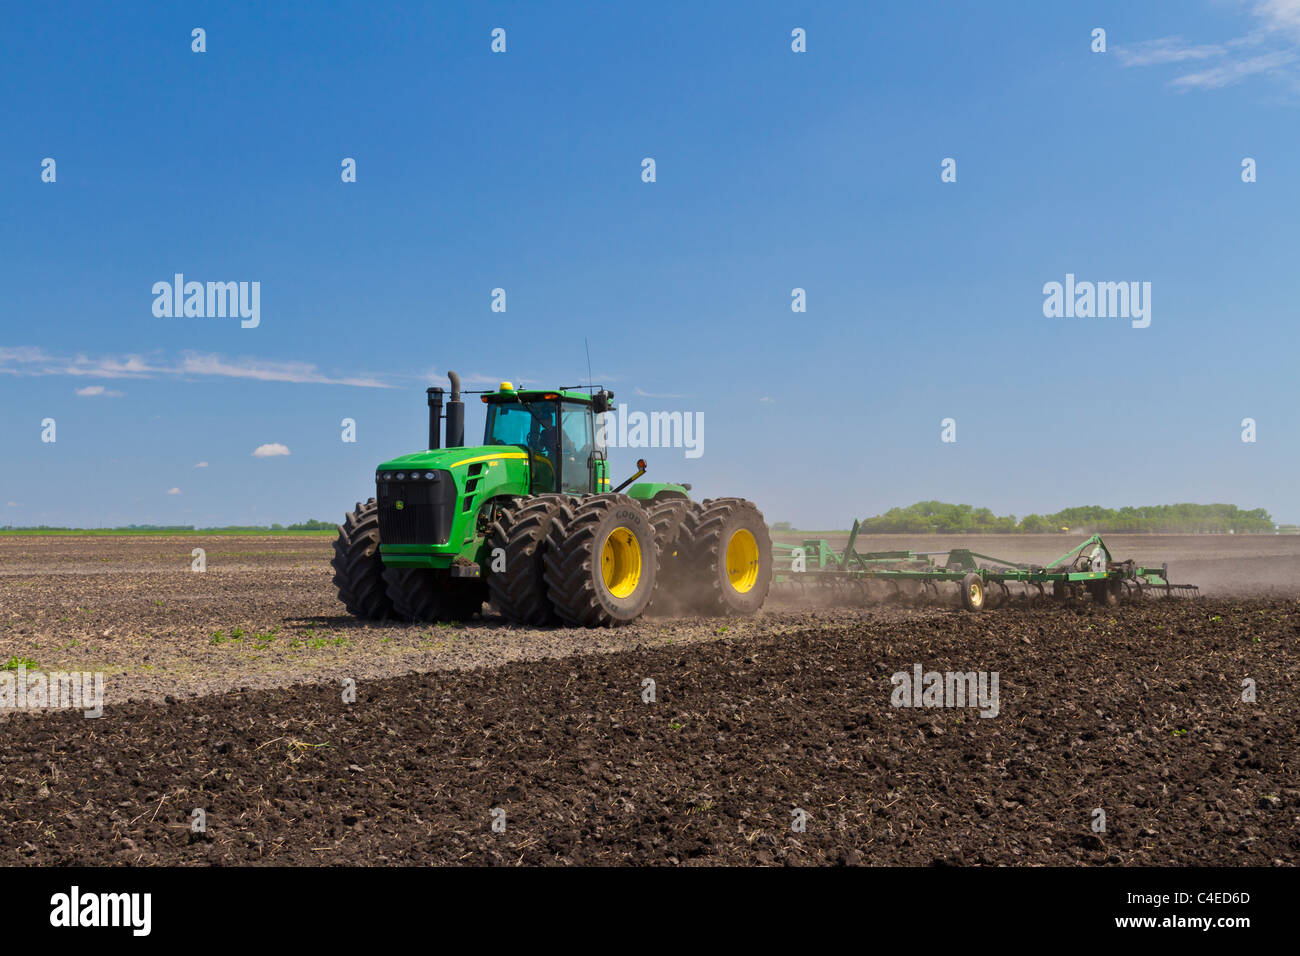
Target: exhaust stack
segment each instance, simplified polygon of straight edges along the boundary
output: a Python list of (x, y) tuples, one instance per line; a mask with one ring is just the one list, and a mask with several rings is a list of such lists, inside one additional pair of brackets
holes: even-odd
[(446, 405), (446, 448), (464, 447), (465, 406), (461, 400), (459, 376), (453, 370), (447, 373), (451, 386), (451, 393)]
[(440, 449), (440, 433), (443, 404), (444, 389), (440, 387), (431, 387), (426, 390), (429, 410), (428, 439), (428, 449), (433, 450)]

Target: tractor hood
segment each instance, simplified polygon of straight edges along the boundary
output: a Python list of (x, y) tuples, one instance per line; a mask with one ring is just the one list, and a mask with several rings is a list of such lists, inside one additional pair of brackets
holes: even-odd
[(481, 463), (489, 465), (512, 460), (525, 460), (529, 455), (523, 447), (498, 445), (460, 447), (426, 450), (394, 458), (379, 465), (376, 472), (416, 472), (444, 470), (453, 471)]
[(432, 449), (395, 458), (380, 465), (376, 471), (376, 494), (379, 528), (385, 562), (394, 566), (446, 568), (458, 555), (472, 563), (478, 556), (478, 520), (481, 506), (497, 498), (529, 493), (531, 469), (527, 451), (519, 446), (495, 445)]

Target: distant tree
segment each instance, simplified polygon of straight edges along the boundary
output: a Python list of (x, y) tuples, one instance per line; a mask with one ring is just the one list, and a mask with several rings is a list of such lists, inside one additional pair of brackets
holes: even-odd
[(286, 529), (292, 531), (332, 531), (336, 529), (337, 525), (331, 522), (323, 521), (316, 519), (310, 519), (304, 522), (291, 524)]
[(862, 533), (889, 534), (943, 533), (1037, 533), (1058, 532), (1063, 526), (1079, 532), (1123, 533), (1273, 533), (1273, 520), (1263, 508), (1245, 511), (1228, 504), (1187, 504), (1110, 508), (1094, 505), (1072, 507), (1047, 515), (1030, 514), (1018, 522), (1014, 515), (997, 516), (990, 509), (930, 500), (903, 508), (892, 508), (883, 514), (862, 519)]

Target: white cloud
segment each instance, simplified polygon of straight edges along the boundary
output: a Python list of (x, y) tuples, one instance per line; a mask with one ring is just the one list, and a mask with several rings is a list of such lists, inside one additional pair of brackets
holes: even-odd
[(252, 453), (254, 457), (263, 457), (286, 456), (290, 455), (290, 451), (285, 445), (278, 443), (269, 443), (258, 446)]
[(109, 390), (102, 386), (95, 385), (81, 388), (75, 390), (76, 395), (83, 397), (121, 397), (124, 393), (119, 391)]
[(167, 490), (166, 495), (180, 495), (181, 493), (180, 488), (174, 487)]
[(1297, 59), (1296, 54), (1285, 50), (1272, 53), (1228, 62), (1223, 65), (1206, 70), (1181, 76), (1171, 82), (1171, 86), (1179, 90), (1202, 89), (1217, 89), (1233, 85), (1248, 77), (1261, 74), (1276, 74), (1281, 68), (1293, 63)]
[(1223, 55), (1226, 51), (1226, 47), (1216, 44), (1194, 45), (1187, 44), (1181, 36), (1168, 36), (1131, 45), (1116, 46), (1114, 53), (1124, 66), (1145, 66), (1211, 58)]
[(639, 397), (658, 399), (683, 399), (689, 396), (681, 394), (669, 393), (652, 393), (644, 391), (638, 387), (634, 389), (634, 393)]
[(201, 461), (192, 466), (195, 468), (205, 468), (209, 467), (209, 463), (206, 461)]
[(1254, 5), (1253, 14), (1264, 21), (1265, 28), (1273, 31), (1289, 32), (1300, 38), (1300, 0), (1259, 0)]
[(18, 503), (14, 501), (8, 501), (6, 507), (19, 507)]
[[(524, 379), (517, 377), (513, 378), (509, 375), (495, 375), (478, 372), (460, 373), (462, 387), (483, 386), (494, 388), (503, 380), (510, 381), (516, 383)], [(417, 377), (435, 384), (441, 385), (445, 388), (449, 387), (449, 380), (443, 371), (428, 369)]]
[(762, 403), (767, 404), (772, 404), (776, 402), (772, 397), (768, 396), (763, 396), (758, 400)]
[(0, 348), (0, 374), (31, 376), (61, 375), (113, 379), (143, 379), (163, 377), (218, 377), (298, 384), (320, 384), (375, 388), (393, 387), (375, 375), (332, 376), (320, 371), (315, 365), (307, 362), (262, 360), (248, 357), (230, 358), (215, 354), (185, 352), (176, 360), (148, 359), (139, 355), (88, 357), (81, 353), (72, 357), (53, 355), (37, 347)]
[(1207, 67), (1179, 75), (1169, 82), (1170, 87), (1180, 92), (1195, 90), (1214, 90), (1232, 86), (1252, 77), (1263, 76), (1289, 83), (1300, 90), (1300, 76), (1297, 71), (1300, 53), (1300, 0), (1238, 0), (1238, 6), (1246, 10), (1256, 21), (1254, 28), (1236, 37), (1220, 42), (1196, 44), (1187, 42), (1182, 36), (1173, 35), (1131, 44), (1117, 45), (1114, 49), (1117, 58), (1124, 67), (1144, 67), (1203, 62)]
[(324, 375), (313, 364), (302, 362), (272, 362), (246, 358), (231, 360), (212, 354), (185, 353), (177, 370), (183, 374), (240, 378), (263, 381), (308, 384), (348, 385), (358, 387), (385, 388), (391, 387), (373, 377), (354, 377), (336, 378)]

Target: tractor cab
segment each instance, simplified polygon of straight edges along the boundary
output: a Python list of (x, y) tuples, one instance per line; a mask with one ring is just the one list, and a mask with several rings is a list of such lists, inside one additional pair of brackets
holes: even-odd
[(481, 395), (487, 407), (484, 446), (512, 446), (526, 451), (529, 468), (529, 489), (531, 494), (557, 493), (584, 494), (608, 491), (610, 483), (603, 429), (596, 428), (595, 415), (608, 409), (609, 393), (601, 391), (594, 395), (568, 390), (515, 390), (511, 382), (502, 382), (497, 391)]

